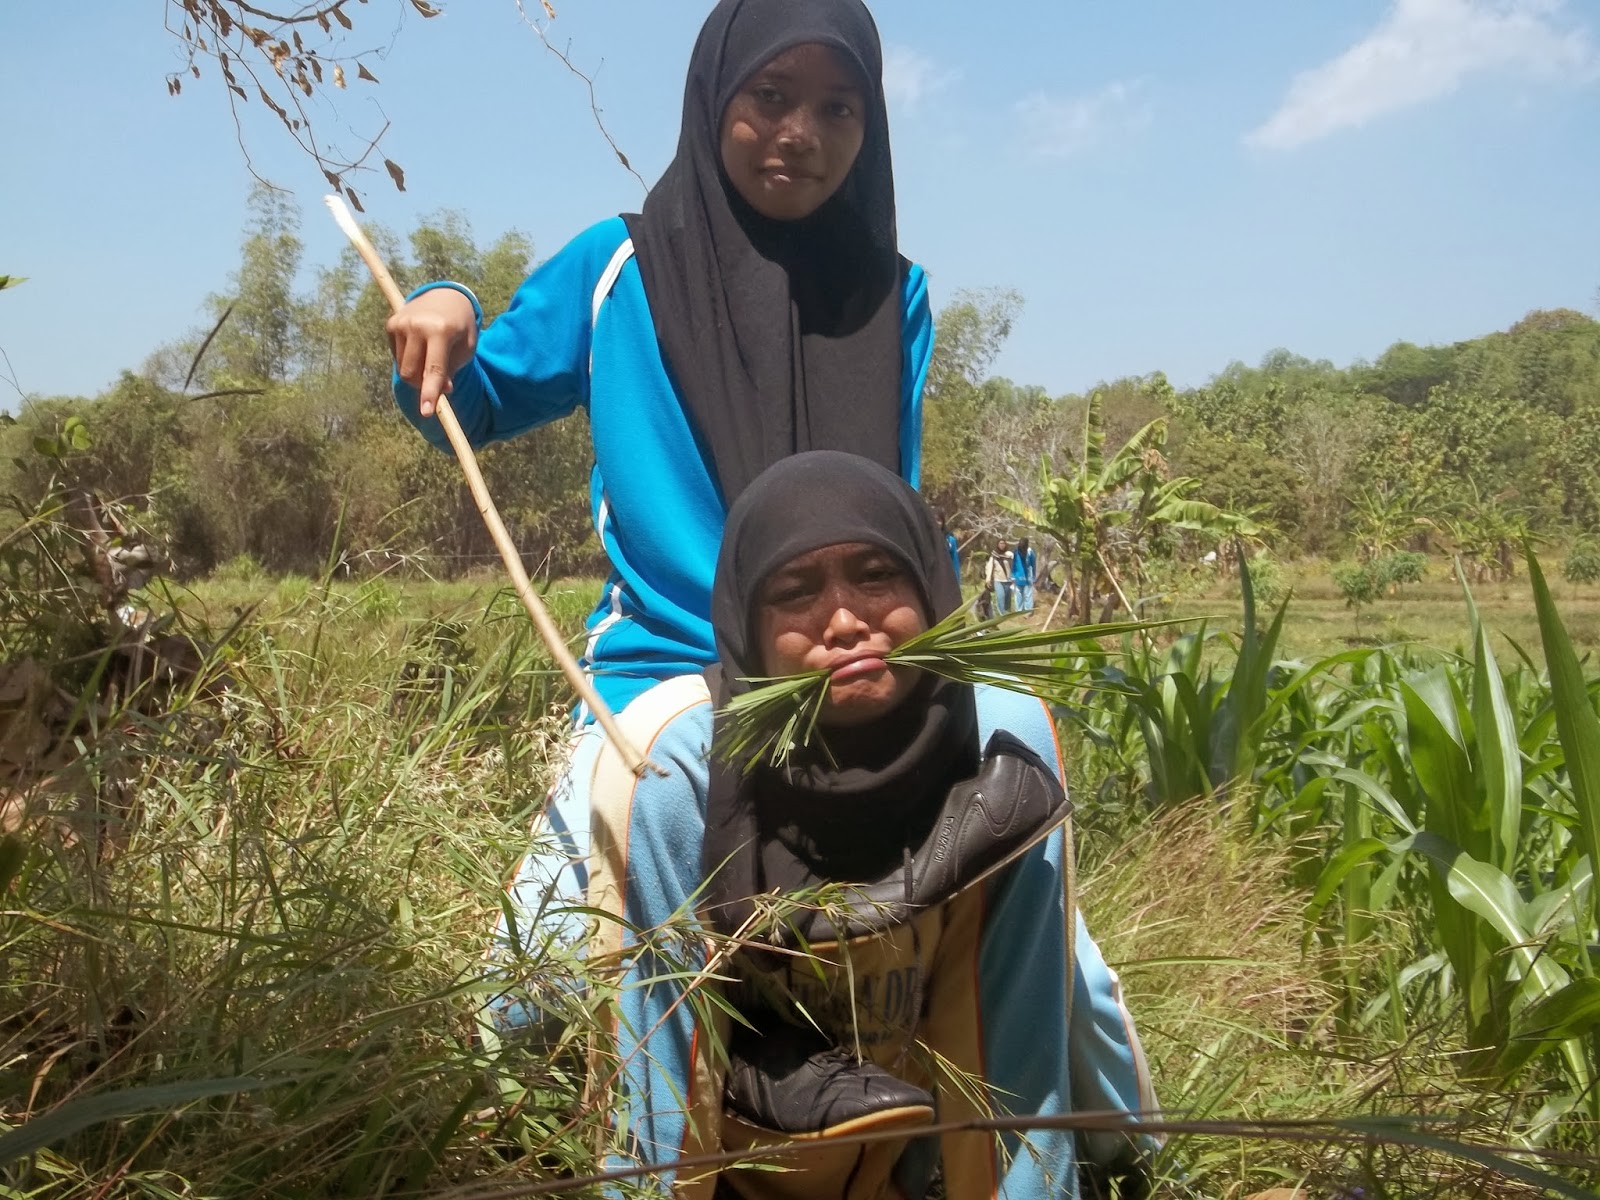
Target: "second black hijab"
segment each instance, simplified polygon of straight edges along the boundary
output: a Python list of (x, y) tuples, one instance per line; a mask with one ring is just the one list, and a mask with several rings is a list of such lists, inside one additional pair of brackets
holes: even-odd
[[(690, 60), (677, 156), (628, 224), (665, 362), (710, 459), (725, 502), (730, 505), (766, 467), (791, 454), (811, 449), (849, 449), (899, 473), (902, 360), (902, 262), (897, 250), (893, 183), (878, 31), (861, 0), (720, 0), (704, 24)], [(726, 180), (720, 153), (722, 115), (739, 88), (765, 63), (797, 45), (830, 45), (860, 72), (867, 102), (864, 143), (855, 164), (837, 193), (812, 216), (795, 222), (773, 221), (753, 212)]]
[[(820, 752), (796, 755), (787, 768), (758, 767), (750, 772), (712, 753), (702, 864), (712, 925), (731, 933), (752, 911), (751, 898), (765, 892), (795, 890), (820, 881), (863, 882), (899, 864), (906, 848), (920, 844), (952, 783), (970, 776), (978, 765), (976, 704), (972, 688), (927, 676), (915, 693), (888, 715), (866, 726), (827, 731), (829, 758)], [(960, 607), (963, 597), (932, 511), (909, 485), (879, 464), (846, 453), (814, 452), (787, 458), (766, 471), (735, 503), (729, 515), (713, 588), (712, 611), (720, 664), (709, 673), (714, 707), (746, 688), (741, 679), (763, 674), (752, 618), (762, 583), (793, 557), (825, 546), (857, 542), (878, 546), (898, 558), (918, 585), (930, 624)]]

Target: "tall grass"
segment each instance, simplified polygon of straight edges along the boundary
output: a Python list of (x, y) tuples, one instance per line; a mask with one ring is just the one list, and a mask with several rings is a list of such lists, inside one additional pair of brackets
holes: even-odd
[[(513, 599), (451, 586), (236, 579), (168, 596), (189, 635), (228, 634), (212, 655), (230, 680), (107, 695), (105, 657), (75, 643), (55, 717), (69, 752), (29, 777), (26, 819), (0, 839), (0, 1185), (11, 1196), (375, 1196), (584, 1175), (596, 1167), (608, 1114), (585, 1103), (571, 1056), (535, 1045), (486, 1045), (474, 1034), (475, 1007), (506, 984), (482, 958), (502, 887), (564, 750), (566, 699)], [(1122, 973), (1169, 1111), (1201, 1117), (1436, 1117), (1441, 1136), (1594, 1155), (1592, 1070), (1600, 996), (1593, 970), (1594, 679), (1564, 645), (1553, 603), (1535, 590), (1549, 672), (1520, 659), (1502, 667), (1480, 635), (1467, 655), (1372, 647), (1301, 663), (1279, 651), (1292, 607), (1234, 641), (1218, 634), (1110, 645), (1070, 666), (1118, 685), (1085, 691), (1061, 710), (1086, 844), (1083, 897), (1093, 930)], [(1173, 1193), (1209, 1196), (1306, 1178), (1374, 1194), (1532, 1195), (1528, 1186), (1421, 1149), (1173, 1138), (1161, 1168)], [(582, 964), (535, 948), (515, 972), (534, 993), (584, 972)], [(15, 639), (29, 608), (14, 592), (0, 609), (8, 661), (68, 645), (60, 638)], [(576, 632), (594, 592), (552, 587), (558, 620)], [(584, 1038), (599, 1003), (570, 1005), (565, 1044)], [(1449, 948), (1458, 928), (1477, 940), (1466, 958)], [(1595, 1181), (1582, 1163), (1561, 1168), (1572, 1180)]]
[[(569, 1128), (579, 1084), (537, 1056), (485, 1052), (475, 1039), (471, 1012), (488, 989), (482, 949), (506, 873), (522, 852), (567, 723), (552, 670), (520, 622), (499, 621), (500, 604), (452, 619), (401, 620), (387, 603), (374, 613), (371, 590), (314, 586), (221, 646), (233, 683), (224, 694), (151, 695), (109, 714), (91, 691), (80, 697), (79, 755), (69, 778), (47, 780), (4, 868), (0, 952), (0, 1178), (13, 1195), (387, 1195), (482, 1176), (540, 1177), (592, 1167), (591, 1139)], [(491, 1106), (502, 1071), (521, 1099), (514, 1117)]]

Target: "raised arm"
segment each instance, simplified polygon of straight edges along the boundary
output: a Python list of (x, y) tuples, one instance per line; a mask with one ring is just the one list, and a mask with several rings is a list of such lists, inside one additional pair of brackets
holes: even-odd
[(433, 416), (434, 402), (441, 391), (448, 393), (457, 416), (474, 445), (507, 438), (570, 413), (588, 399), (595, 288), (608, 262), (626, 237), (624, 222), (616, 217), (592, 227), (535, 270), (516, 292), (509, 309), (485, 330), (479, 301), (461, 284), (439, 281), (418, 289), (387, 325), (395, 358), (394, 393), (402, 413), (436, 446), (449, 449), (442, 430)]

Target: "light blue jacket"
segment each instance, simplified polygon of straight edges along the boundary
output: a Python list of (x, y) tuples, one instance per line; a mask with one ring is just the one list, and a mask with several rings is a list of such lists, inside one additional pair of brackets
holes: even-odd
[[(514, 436), (584, 407), (588, 415), (595, 452), (590, 487), (593, 522), (613, 568), (591, 618), (583, 658), (601, 696), (615, 712), (659, 680), (697, 672), (715, 659), (708, 602), (727, 509), (712, 468), (665, 367), (624, 220), (617, 216), (593, 225), (540, 267), (519, 288), (508, 311), (481, 334), (475, 358), (453, 379), (452, 405), (474, 446)], [(905, 277), (900, 442), (902, 475), (916, 487), (919, 477), (923, 387), (931, 358), (934, 330), (923, 269), (913, 265)], [(449, 451), (438, 421), (419, 418), (415, 391), (395, 376), (395, 395), (401, 410), (430, 442)]]

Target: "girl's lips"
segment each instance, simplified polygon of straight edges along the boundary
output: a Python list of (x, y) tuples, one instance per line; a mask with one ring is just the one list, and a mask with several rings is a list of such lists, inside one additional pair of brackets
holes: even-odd
[(865, 657), (852, 660), (831, 671), (831, 680), (836, 683), (843, 683), (863, 675), (875, 673), (887, 669), (888, 663), (882, 657)]

